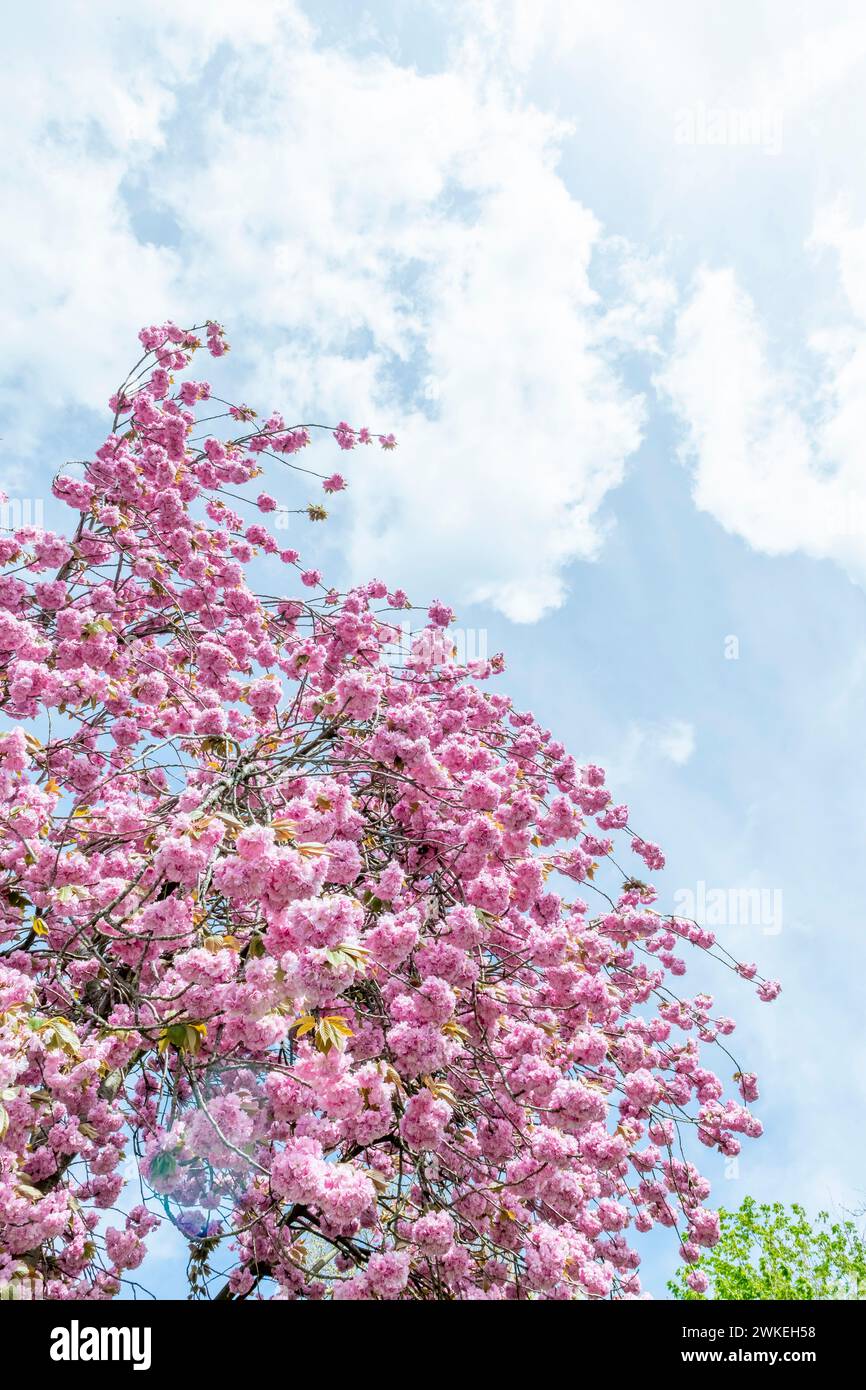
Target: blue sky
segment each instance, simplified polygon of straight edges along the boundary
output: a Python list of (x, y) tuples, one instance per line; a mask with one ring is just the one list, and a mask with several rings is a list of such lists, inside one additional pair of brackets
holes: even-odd
[[(14, 497), (45, 500), (54, 468), (91, 450), (105, 424), (98, 407), (127, 368), (141, 322), (217, 318), (227, 326), (233, 354), (209, 373), (217, 391), (296, 418), (347, 419), (398, 433), (397, 454), (350, 456), (350, 483), (323, 535), (298, 528), (298, 546), (338, 583), (377, 574), (421, 600), (441, 596), (509, 662), (500, 683), (584, 757), (603, 762), (641, 830), (666, 848), (665, 898), (698, 885), (780, 891), (783, 924), (724, 927), (723, 941), (785, 987), (779, 1002), (765, 1007), (727, 974), (696, 975), (738, 1021), (737, 1054), (760, 1075), (766, 1135), (714, 1189), (718, 1203), (780, 1196), (838, 1210), (866, 1205), (862, 886), (866, 804), (862, 731), (866, 712), (866, 390), (866, 193), (861, 150), (866, 123), (866, 14), (855, 4), (583, 4), (576, 0), (370, 3), (154, 3), (141, 15), (95, 0), (18, 9), (9, 24), (5, 114), (18, 136), (0, 152), (7, 203), (0, 268), (7, 323), (0, 395), (2, 483)], [(645, 1270), (659, 1294), (675, 1252), (652, 1245)], [(321, 445), (323, 471), (339, 462)]]

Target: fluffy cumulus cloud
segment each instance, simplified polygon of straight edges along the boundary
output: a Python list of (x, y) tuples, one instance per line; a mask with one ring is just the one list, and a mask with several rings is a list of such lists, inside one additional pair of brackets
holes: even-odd
[[(34, 449), (52, 422), (51, 411), (100, 402), (134, 347), (134, 325), (171, 312), (182, 314), (190, 302), (183, 291), (183, 262), (173, 251), (136, 235), (124, 190), (166, 146), (168, 125), (188, 88), (199, 79), (221, 45), (239, 28), (237, 7), (220, 0), (203, 7), (190, 0), (155, 5), (140, 14), (97, 1), (91, 4), (47, 0), (46, 5), (20, 8), (5, 30), (6, 75), (0, 95), (0, 115), (7, 133), (0, 156), (6, 213), (0, 227), (0, 284), (4, 306), (4, 372), (0, 384), (7, 448)], [(251, 43), (273, 38), (277, 7), (264, 2), (244, 16), (243, 35)]]
[[(277, 89), (263, 71), (253, 114), (213, 116), (207, 144), (217, 153), (185, 179), (175, 170), (161, 194), (193, 229), (201, 276), (217, 262), (230, 287), (230, 300), (283, 333), (276, 354), (268, 343), (253, 375), (279, 397), (299, 392), (305, 404), (374, 412), (401, 434), (403, 452), (360, 479), (349, 551), (356, 574), (376, 565), (429, 591), (445, 573), (453, 576), (457, 598), (490, 601), (515, 619), (533, 619), (563, 599), (562, 569), (571, 558), (594, 554), (600, 539), (599, 507), (640, 439), (641, 399), (623, 389), (608, 354), (609, 333), (590, 281), (590, 259), (602, 233), (596, 219), (570, 196), (556, 171), (557, 124), (532, 109), (515, 106), (471, 66), (424, 78), (384, 60), (364, 63), (309, 49), (289, 54)], [(238, 199), (234, 170), (244, 169), (244, 199)]]
[(812, 242), (834, 248), (838, 256), (845, 308), (832, 328), (813, 335), (809, 342), (812, 370), (805, 379), (797, 357), (771, 343), (761, 316), (731, 269), (699, 272), (692, 293), (678, 315), (673, 350), (657, 380), (684, 425), (684, 452), (694, 467), (694, 501), (755, 548), (776, 555), (798, 551), (839, 562), (858, 582), (866, 583), (866, 474), (862, 466), (862, 441), (866, 424), (866, 356), (862, 335), (866, 320), (866, 227), (854, 227), (837, 207), (820, 216)]
[[(451, 601), (489, 603), (516, 621), (533, 621), (564, 603), (572, 562), (597, 556), (616, 512), (616, 490), (643, 436), (648, 409), (624, 360), (641, 354), (656, 368), (659, 399), (680, 418), (698, 505), (761, 551), (830, 557), (864, 579), (862, 468), (866, 233), (837, 205), (817, 219), (809, 256), (800, 249), (814, 216), (812, 125), (825, 132), (836, 94), (857, 105), (852, 59), (866, 46), (866, 24), (843, 12), (790, 34), (772, 23), (783, 11), (767, 0), (765, 30), (754, 36), (747, 7), (733, 5), (730, 31), (708, 50), (703, 21), (684, 10), (650, 20), (625, 0), (603, 7), (549, 0), (454, 5), (433, 47), (419, 67), (406, 12), (383, 3), (356, 24), (329, 27), (332, 7), (263, 0), (241, 12), (229, 1), (158, 0), (140, 15), (102, 1), (48, 4), (18, 11), (7, 35), (7, 75), (0, 106), (15, 136), (0, 152), (8, 215), (0, 229), (0, 282), (7, 319), (0, 389), (6, 470), (56, 465), (61, 411), (98, 404), (113, 389), (143, 320), (221, 318), (237, 348), (219, 380), (229, 392), (307, 419), (345, 419), (398, 433), (402, 449), (357, 460), (332, 533), (347, 575), (380, 574), (421, 599), (445, 587)], [(803, 302), (804, 341), (793, 351), (773, 340), (780, 312), (752, 259), (755, 229), (747, 216), (727, 218), (728, 205), (761, 195), (804, 187), (796, 252), (805, 268), (828, 249), (840, 268), (842, 315), (819, 335)], [(675, 142), (675, 111), (707, 105), (782, 113), (785, 140), (772, 160), (760, 147), (722, 151)], [(856, 160), (844, 131), (821, 152), (827, 187), (843, 187)], [(679, 303), (669, 269), (673, 249), (683, 267), (701, 253), (708, 264)], [(653, 35), (662, 65), (644, 62)], [(729, 225), (729, 246), (713, 241)], [(762, 289), (761, 313), (748, 294)]]
[[(676, 410), (693, 475), (695, 503), (759, 551), (833, 560), (859, 582), (866, 582), (866, 477), (860, 460), (866, 404), (863, 329), (866, 318), (866, 213), (860, 155), (866, 100), (860, 72), (866, 45), (866, 15), (845, 3), (800, 7), (795, 18), (783, 0), (731, 1), (721, 19), (687, 4), (671, 4), (663, 13), (622, 0), (601, 7), (567, 0), (509, 0), (507, 26), (496, 3), (483, 7), (489, 35), (504, 60), (541, 83), (569, 80), (579, 89), (581, 172), (592, 166), (593, 143), (600, 144), (618, 185), (628, 184), (631, 215), (644, 218), (651, 250), (669, 247), (684, 282), (674, 336), (663, 335), (657, 382), (661, 405)], [(582, 185), (589, 200), (603, 207), (590, 178)], [(602, 87), (614, 71), (616, 99), (608, 99)], [(668, 274), (661, 292), (672, 302)], [(632, 227), (626, 212), (618, 225)]]
[[(219, 317), (236, 341), (235, 382), (259, 403), (396, 430), (403, 449), (392, 459), (367, 457), (355, 476), (342, 551), (355, 577), (376, 571), (424, 596), (448, 581), (450, 598), (491, 603), (516, 621), (531, 621), (563, 602), (568, 562), (596, 555), (607, 523), (603, 505), (641, 439), (642, 399), (622, 384), (615, 353), (651, 339), (667, 293), (662, 279), (637, 277), (628, 243), (606, 244), (598, 220), (569, 193), (556, 167), (564, 126), (507, 90), (467, 37), (445, 71), (425, 75), (382, 55), (357, 56), (320, 42), (300, 10), (262, 1), (239, 23), (236, 7), (156, 4), (144, 25), (104, 4), (55, 8), (44, 49), (26, 18), (18, 32), (18, 74), (6, 93), (23, 138), (5, 151), (4, 181), (16, 214), (7, 226), (5, 301), (11, 323), (6, 356), (15, 369), (3, 385), (18, 449), (35, 449), (42, 439), (36, 409), (93, 403), (104, 397), (141, 321)], [(620, 300), (605, 307), (593, 287), (591, 260), (600, 249), (623, 263)], [(32, 388), (22, 411), (21, 378)]]

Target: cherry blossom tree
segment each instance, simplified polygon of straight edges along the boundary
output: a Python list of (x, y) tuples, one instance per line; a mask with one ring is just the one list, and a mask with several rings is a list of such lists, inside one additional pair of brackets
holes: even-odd
[[(434, 601), (407, 652), (394, 656), (408, 597), (378, 580), (338, 593), (276, 535), (285, 512), (254, 480), (277, 471), (334, 495), (347, 483), (299, 464), (318, 427), (219, 401), (205, 380), (178, 380), (197, 354), (226, 352), (220, 326), (186, 330), (168, 324), (141, 331), (143, 355), (112, 400), (112, 431), (88, 462), (64, 467), (52, 491), (74, 513), (68, 536), (28, 526), (0, 535), (0, 780), (0, 1283), (4, 1297), (111, 1298), (132, 1280), (157, 1225), (170, 1222), (188, 1242), (191, 1296), (427, 1300), (637, 1297), (637, 1235), (665, 1225), (690, 1263), (720, 1234), (694, 1141), (730, 1156), (762, 1127), (747, 1108), (757, 1083), (730, 1058), (725, 1040), (735, 1027), (705, 994), (676, 996), (688, 949), (710, 953), (771, 1000), (779, 988), (728, 955), (704, 926), (663, 913), (653, 888), (619, 863), (633, 851), (651, 872), (664, 867), (661, 851), (634, 831), (597, 765), (580, 767), (556, 738), (489, 684), (502, 659), (458, 665), (451, 654), (451, 609)], [(394, 439), (341, 423), (330, 432), (341, 450), (394, 446)], [(714, 1043), (740, 1089), (734, 1100), (701, 1056)], [(296, 507), (293, 527), (325, 519), (320, 500)]]

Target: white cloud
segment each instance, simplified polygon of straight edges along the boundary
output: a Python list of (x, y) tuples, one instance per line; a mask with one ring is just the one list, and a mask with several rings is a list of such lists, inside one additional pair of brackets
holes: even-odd
[[(162, 184), (161, 195), (192, 234), (197, 250), (195, 280), (214, 283), (267, 333), (253, 377), (277, 399), (300, 394), (303, 407), (350, 412), (396, 430), (403, 446), (393, 460), (370, 460), (353, 480), (355, 507), (346, 555), (357, 577), (375, 571), (423, 596), (446, 588), (457, 601), (488, 601), (516, 620), (532, 620), (563, 601), (563, 569), (572, 558), (595, 555), (603, 532), (597, 511), (640, 439), (641, 400), (623, 389), (608, 361), (600, 306), (590, 284), (589, 261), (602, 236), (598, 223), (567, 191), (555, 170), (558, 124), (534, 110), (513, 105), (496, 85), (482, 86), (474, 69), (425, 78), (382, 59), (361, 64), (342, 55), (295, 48), (281, 65), (278, 91), (269, 77), (270, 59), (256, 74), (253, 118), (214, 114), (206, 139), (214, 157)], [(361, 357), (346, 361), (350, 340), (362, 341)], [(236, 170), (244, 169), (244, 198), (237, 198)], [(422, 398), (407, 410), (406, 388)]]
[(695, 736), (694, 727), (686, 721), (672, 719), (654, 729), (649, 731), (649, 743), (657, 748), (659, 753), (677, 766), (682, 766), (689, 761), (695, 749)]
[[(233, 383), (258, 403), (396, 430), (403, 446), (394, 458), (364, 454), (341, 506), (340, 552), (356, 578), (376, 571), (413, 594), (490, 603), (517, 621), (531, 621), (564, 602), (570, 563), (597, 555), (610, 521), (607, 505), (642, 437), (643, 401), (619, 374), (622, 351), (662, 356), (676, 294), (659, 247), (670, 253), (670, 209), (695, 233), (694, 180), (728, 189), (740, 166), (675, 146), (671, 112), (684, 101), (779, 105), (786, 117), (814, 115), (850, 78), (866, 27), (840, 11), (815, 35), (772, 27), (782, 11), (772, 0), (763, 7), (768, 26), (743, 55), (733, 32), (749, 18), (742, 6), (726, 40), (708, 53), (694, 15), (644, 17), (622, 0), (605, 7), (548, 0), (455, 7), (449, 68), (427, 75), (393, 57), (327, 46), (297, 6), (264, 0), (242, 15), (226, 0), (208, 6), (159, 0), (141, 17), (97, 0), (83, 8), (58, 3), (18, 13), (10, 32), (4, 115), (18, 134), (0, 153), (8, 216), (0, 233), (0, 286), (6, 311), (6, 376), (0, 382), (5, 457), (41, 453), (63, 407), (101, 404), (128, 358), (138, 324), (165, 316), (224, 319), (234, 340)], [(866, 356), (856, 342), (866, 318), (866, 236), (837, 208), (818, 220), (813, 242), (837, 253), (848, 306), (846, 321), (812, 340), (809, 382), (821, 381), (821, 395), (802, 403), (803, 358), (777, 352), (733, 271), (702, 272), (677, 319), (674, 349), (658, 380), (685, 424), (697, 504), (760, 550), (833, 557), (858, 576), (865, 572), (858, 448), (866, 420)], [(558, 163), (563, 150), (596, 156), (599, 137), (617, 160), (621, 183), (640, 189), (650, 154), (669, 224), (653, 221), (651, 252), (611, 235), (572, 193)], [(530, 101), (534, 73), (540, 69), (578, 84), (575, 132)], [(633, 90), (627, 127), (607, 91)], [(664, 38), (662, 67), (643, 61), (652, 36)]]
[[(567, 190), (555, 167), (564, 127), (500, 86), (489, 62), (466, 45), (449, 72), (430, 76), (375, 55), (357, 58), (320, 44), (292, 7), (257, 5), (252, 28), (234, 7), (156, 4), (145, 25), (97, 2), (84, 12), (56, 6), (47, 51), (36, 40), (34, 17), (19, 32), (14, 106), (21, 139), (5, 149), (4, 187), (14, 212), (0, 247), (6, 271), (7, 359), (16, 365), (3, 393), (15, 443), (24, 452), (40, 442), (39, 406), (101, 404), (127, 359), (138, 324), (165, 316), (223, 319), (238, 350), (233, 363), (249, 399), (396, 430), (403, 448), (393, 460), (367, 455), (354, 474), (344, 555), (356, 576), (377, 572), (421, 598), (443, 590), (455, 601), (487, 601), (517, 621), (531, 621), (563, 602), (567, 564), (597, 554), (606, 527), (600, 509), (641, 439), (642, 400), (620, 382), (612, 355), (653, 333), (666, 292), (660, 276), (630, 283), (607, 318), (591, 283), (590, 258), (605, 244), (599, 223)], [(168, 245), (147, 244), (134, 232), (143, 211), (155, 227), (172, 226)]]
[[(617, 189), (651, 228), (651, 250), (665, 249), (691, 279), (693, 266), (704, 262), (676, 322), (672, 352), (657, 380), (685, 427), (685, 453), (694, 466), (694, 501), (755, 548), (774, 555), (801, 553), (838, 562), (858, 583), (866, 580), (866, 479), (861, 460), (866, 417), (866, 229), (861, 224), (866, 208), (860, 149), (866, 114), (866, 91), (859, 76), (866, 45), (866, 16), (839, 2), (792, 11), (782, 0), (731, 0), (721, 21), (684, 2), (656, 10), (620, 0), (601, 7), (565, 0), (492, 0), (483, 10), (490, 38), (532, 92), (553, 87), (578, 129), (569, 151), (574, 167), (591, 170), (600, 144)], [(676, 141), (676, 114), (715, 111), (731, 129), (740, 115), (757, 121), (757, 136), (724, 146), (702, 137), (687, 145)], [(834, 252), (842, 292), (836, 294), (820, 256), (802, 254), (806, 237), (809, 250)], [(624, 315), (609, 308), (608, 323), (627, 342), (629, 325), (639, 311), (633, 299)], [(656, 317), (662, 321), (674, 298), (665, 272)], [(563, 99), (566, 80), (581, 91), (579, 103)], [(648, 334), (634, 346), (667, 349)], [(760, 297), (758, 310), (746, 287)]]
[(685, 766), (692, 757), (696, 747), (695, 728), (690, 722), (672, 717), (657, 721), (633, 721), (604, 759), (610, 785), (618, 789), (636, 781), (641, 774), (668, 761), (677, 767)]
[(167, 127), (187, 86), (199, 78), (221, 44), (237, 32), (245, 44), (273, 40), (280, 24), (303, 37), (306, 25), (291, 22), (292, 9), (265, 1), (247, 9), (240, 25), (236, 6), (221, 0), (202, 6), (191, 0), (151, 5), (146, 13), (122, 12), (102, 0), (84, 6), (49, 0), (44, 5), (19, 8), (4, 29), (5, 75), (0, 94), (0, 118), (7, 133), (0, 154), (5, 213), (0, 226), (0, 287), (4, 310), (4, 372), (0, 385), (6, 450), (34, 451), (56, 418), (50, 414), (70, 406), (101, 407), (135, 350), (134, 332), (141, 323), (184, 312), (183, 264), (173, 251), (137, 239), (123, 194), (124, 180), (145, 174), (150, 160), (165, 148)]
[(803, 373), (793, 370), (794, 354), (784, 361), (778, 347), (775, 352), (753, 303), (730, 270), (701, 271), (692, 294), (678, 316), (673, 351), (657, 381), (685, 425), (684, 453), (694, 464), (694, 502), (755, 548), (776, 555), (798, 551), (839, 562), (858, 582), (866, 582), (866, 474), (862, 466), (862, 442), (866, 425), (866, 356), (861, 334), (866, 323), (866, 229), (853, 229), (837, 211), (819, 219), (814, 241), (835, 247), (839, 254), (848, 312), (837, 328), (811, 338), (812, 368), (803, 391)]

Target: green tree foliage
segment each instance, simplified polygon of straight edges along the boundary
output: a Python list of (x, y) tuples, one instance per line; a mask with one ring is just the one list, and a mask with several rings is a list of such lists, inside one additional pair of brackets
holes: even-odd
[[(782, 1203), (760, 1204), (748, 1196), (737, 1211), (720, 1211), (722, 1237), (716, 1246), (704, 1254), (697, 1265), (681, 1268), (667, 1286), (676, 1299), (751, 1300), (852, 1300), (866, 1297), (866, 1247), (853, 1220), (831, 1221), (828, 1213), (820, 1211), (813, 1223), (802, 1206), (794, 1204), (788, 1209)], [(705, 1293), (688, 1286), (691, 1272), (700, 1271), (709, 1281)]]

